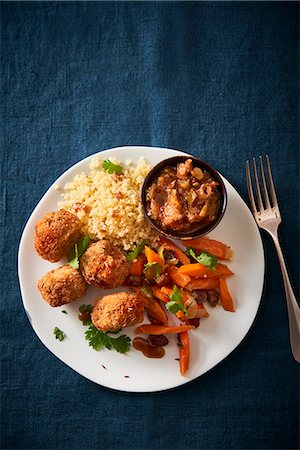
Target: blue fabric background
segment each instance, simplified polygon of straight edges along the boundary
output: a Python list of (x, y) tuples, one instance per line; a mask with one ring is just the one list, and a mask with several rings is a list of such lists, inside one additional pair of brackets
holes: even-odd
[(135, 144), (171, 147), (187, 151), (208, 161), (221, 171), (246, 199), (245, 159), (266, 153), (270, 155), (284, 222), (281, 229), (282, 241), (296, 293), (299, 293), (298, 277), (299, 219), (298, 201), (299, 189), (298, 131), (299, 109), (298, 33), (299, 5), (295, 2), (222, 3), (192, 2), (163, 3), (117, 2), (1, 2), (2, 35), (2, 131), (1, 174), (3, 210), (1, 214), (1, 263), (2, 405), (2, 449), (226, 449), (254, 448), (293, 449), (299, 447), (298, 429), (299, 372), (290, 352), (286, 309), (281, 275), (273, 246), (269, 238), (264, 234), (267, 266), (265, 288), (259, 314), (248, 336), (233, 354), (209, 373), (186, 387), (160, 394), (136, 395), (110, 391), (84, 379), (67, 367), (44, 348), (32, 330), (23, 309), (17, 280), (17, 251), (21, 232), (35, 205), (53, 181), (75, 162), (99, 150), (121, 145)]

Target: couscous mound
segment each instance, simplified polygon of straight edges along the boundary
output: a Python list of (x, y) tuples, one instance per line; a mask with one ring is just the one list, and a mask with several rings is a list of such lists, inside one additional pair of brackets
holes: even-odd
[(129, 161), (123, 164), (113, 159), (110, 160), (116, 164), (122, 164), (123, 172), (120, 176), (116, 173), (110, 174), (102, 167), (102, 161), (98, 158), (93, 158), (90, 165), (91, 173), (82, 172), (74, 177), (73, 181), (66, 184), (62, 193), (63, 199), (59, 206), (75, 214), (82, 221), (85, 233), (89, 234), (93, 240), (108, 239), (113, 243), (121, 246), (127, 251), (131, 249), (135, 243), (145, 240), (153, 245), (158, 237), (157, 232), (151, 228), (144, 217), (140, 197), (140, 190), (144, 179), (151, 168), (144, 159), (140, 159), (138, 164), (134, 165)]

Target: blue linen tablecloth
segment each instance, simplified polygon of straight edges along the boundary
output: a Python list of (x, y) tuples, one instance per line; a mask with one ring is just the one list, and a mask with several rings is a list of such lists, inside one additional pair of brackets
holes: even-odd
[(266, 256), (266, 281), (259, 314), (248, 336), (232, 355), (204, 376), (183, 388), (159, 394), (124, 394), (103, 388), (81, 377), (47, 351), (32, 330), (23, 309), (17, 278), (17, 250), (22, 230), (34, 207), (53, 181), (72, 164), (95, 152), (119, 145), (144, 145), (177, 148), (203, 158), (220, 170), (246, 199), (245, 159), (266, 153), (270, 155), (283, 218), (281, 237), (295, 289), (299, 293), (298, 276), (299, 222), (298, 207), (299, 183), (298, 137), (299, 103), (298, 34), (299, 4), (295, 2), (231, 2), (1, 2), (2, 134), (1, 169), (2, 198), (1, 229), (2, 414), (1, 447), (9, 449), (251, 449), (293, 449), (299, 447), (299, 370), (291, 355), (289, 344), (287, 316), (281, 275), (273, 246), (269, 238), (264, 236)]

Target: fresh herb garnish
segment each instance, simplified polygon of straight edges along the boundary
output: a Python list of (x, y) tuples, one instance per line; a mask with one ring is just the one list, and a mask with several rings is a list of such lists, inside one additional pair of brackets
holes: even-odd
[(186, 252), (186, 254), (194, 259), (199, 263), (205, 266), (210, 270), (214, 270), (217, 264), (218, 260), (218, 258), (204, 251), (200, 253), (199, 253), (192, 247), (187, 247)]
[(132, 263), (140, 253), (142, 253), (143, 250), (146, 243), (147, 242), (143, 240), (143, 241), (139, 243), (128, 253), (127, 258), (130, 263)]
[(102, 167), (110, 174), (116, 173), (120, 175), (123, 174), (123, 167), (119, 165), (113, 163), (109, 160), (107, 158), (104, 162), (103, 160)]
[(170, 301), (165, 306), (168, 310), (168, 311), (172, 313), (176, 313), (180, 311), (181, 310), (186, 314), (187, 314), (187, 310), (184, 305), (183, 302), (183, 288), (179, 288), (181, 289), (179, 291), (178, 288), (175, 284), (173, 289), (173, 293), (170, 294)]
[(60, 311), (65, 314), (67, 314), (69, 313), (65, 310)]
[(56, 336), (54, 337), (60, 341), (63, 341), (64, 340), (66, 336), (64, 332), (57, 327), (55, 327), (53, 331), (53, 334)]
[(110, 350), (113, 349), (120, 353), (125, 353), (129, 351), (131, 346), (131, 340), (127, 335), (122, 335), (116, 338), (111, 337), (106, 333), (102, 331), (97, 329), (94, 325), (90, 325), (88, 329), (85, 333), (85, 338), (93, 349), (97, 351), (102, 350), (100, 349), (106, 348)]
[(74, 248), (71, 251), (68, 257), (68, 262), (74, 269), (78, 269), (79, 267), (79, 259), (86, 250), (89, 244), (90, 240), (89, 234), (84, 237), (79, 239), (78, 243), (74, 244)]

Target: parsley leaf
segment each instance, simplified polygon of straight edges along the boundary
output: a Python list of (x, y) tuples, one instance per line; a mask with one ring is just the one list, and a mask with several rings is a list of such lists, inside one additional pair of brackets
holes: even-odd
[(185, 307), (183, 303), (183, 288), (181, 288), (179, 292), (178, 289), (176, 285), (174, 285), (173, 292), (170, 296), (170, 301), (165, 306), (168, 310), (168, 311), (172, 313), (176, 313), (181, 310), (186, 314), (187, 313), (187, 309)]
[(56, 336), (54, 337), (60, 341), (63, 341), (64, 340), (66, 336), (64, 332), (57, 327), (55, 327), (53, 331), (53, 334)]
[(211, 255), (203, 250), (200, 254), (192, 247), (187, 247), (186, 252), (186, 254), (194, 259), (199, 263), (200, 263), (205, 266), (210, 270), (214, 270), (216, 265), (217, 265), (218, 259), (216, 256)]
[(85, 333), (85, 338), (89, 344), (94, 350), (98, 351), (104, 348), (111, 349), (115, 350), (120, 353), (125, 353), (129, 351), (131, 346), (131, 340), (127, 335), (122, 335), (116, 338), (111, 337), (106, 333), (102, 331), (97, 329), (94, 325), (90, 325), (88, 329)]
[(119, 165), (117, 165), (113, 163), (108, 159), (107, 158), (104, 162), (103, 160), (102, 166), (109, 174), (113, 174), (114, 172), (120, 175), (123, 174), (123, 167)]
[(71, 251), (68, 257), (68, 262), (73, 268), (77, 270), (79, 267), (79, 259), (86, 250), (89, 244), (90, 240), (89, 234), (84, 237), (79, 239), (78, 243), (74, 244), (74, 248)]
[(143, 240), (143, 241), (139, 243), (128, 253), (127, 258), (130, 263), (132, 263), (140, 253), (142, 253), (143, 250), (146, 243), (147, 242)]

